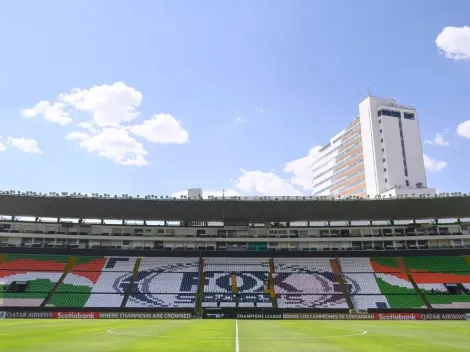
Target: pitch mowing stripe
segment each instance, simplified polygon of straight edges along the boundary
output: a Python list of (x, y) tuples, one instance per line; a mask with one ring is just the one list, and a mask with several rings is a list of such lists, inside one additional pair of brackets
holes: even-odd
[(236, 325), (235, 323), (236, 329), (236, 335), (235, 348), (235, 352), (239, 352), (240, 348), (239, 350), (239, 334), (238, 319), (236, 319)]

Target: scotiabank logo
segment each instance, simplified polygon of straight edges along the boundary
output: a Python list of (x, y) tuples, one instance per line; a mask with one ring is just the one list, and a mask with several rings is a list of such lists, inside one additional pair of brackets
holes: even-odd
[(421, 316), (420, 314), (410, 313), (378, 313), (376, 314), (375, 315), (375, 320), (421, 320)]
[(53, 314), (53, 318), (58, 319), (97, 319), (99, 318), (99, 314), (95, 312), (54, 312)]

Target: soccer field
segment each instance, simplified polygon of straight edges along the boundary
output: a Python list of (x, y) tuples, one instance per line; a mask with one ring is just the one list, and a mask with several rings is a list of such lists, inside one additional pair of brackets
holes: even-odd
[(320, 351), (324, 352), (341, 351), (417, 351), (470, 351), (470, 322), (392, 321), (329, 321), (243, 320), (113, 320), (100, 321), (84, 320), (6, 320), (0, 320), (0, 351), (77, 352), (108, 351), (142, 351), (163, 352), (204, 351), (227, 352), (305, 352)]

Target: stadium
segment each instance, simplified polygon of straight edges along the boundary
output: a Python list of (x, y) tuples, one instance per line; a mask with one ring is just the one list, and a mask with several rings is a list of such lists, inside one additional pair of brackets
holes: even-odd
[(125, 350), (200, 351), (209, 349), (220, 351), (283, 351), (289, 348), (298, 351), (352, 350), (371, 351), (385, 344), (397, 347), (396, 337), (401, 335), (416, 351), (425, 349), (430, 340), (442, 347), (465, 350), (469, 343), (466, 322), (470, 317), (470, 210), (470, 198), (465, 195), (422, 197), (399, 199), (325, 199), (313, 197), (235, 199), (115, 198), (104, 196), (33, 195), (4, 192), (0, 197), (0, 244), (0, 308), (2, 344), (9, 350), (61, 351), (65, 344), (73, 350)]

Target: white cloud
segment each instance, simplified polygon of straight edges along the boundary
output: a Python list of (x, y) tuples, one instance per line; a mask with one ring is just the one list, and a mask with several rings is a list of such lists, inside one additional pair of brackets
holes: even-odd
[(99, 132), (99, 130), (94, 126), (93, 121), (89, 121), (91, 122), (81, 122), (77, 124), (77, 126), (82, 128), (88, 130), (90, 133), (95, 134)]
[(117, 164), (129, 166), (144, 166), (148, 164), (145, 158), (147, 151), (142, 144), (129, 135), (127, 130), (120, 128), (114, 128), (106, 127), (99, 134), (91, 136), (81, 132), (76, 132), (70, 133), (65, 137), (68, 139), (80, 139), (79, 146), (90, 153), (95, 153), (101, 156), (114, 161)]
[(111, 85), (107, 85), (95, 86), (89, 89), (85, 89), (75, 88), (71, 93), (65, 94), (61, 94), (59, 97), (60, 100), (74, 107), (75, 109), (88, 112), (92, 115), (93, 120), (95, 124), (102, 127), (111, 126), (117, 126), (124, 122), (131, 122), (140, 115), (136, 108), (139, 107), (142, 101), (142, 93), (135, 89), (121, 82), (118, 82)]
[[(241, 168), (241, 173), (235, 181), (230, 178), (230, 183), (233, 183), (233, 188), (229, 188), (225, 190), (226, 197), (237, 196), (255, 195), (276, 196), (300, 196), (304, 195), (301, 189), (308, 191), (312, 189), (312, 165), (314, 161), (319, 155), (320, 146), (315, 146), (309, 150), (307, 156), (288, 162), (284, 164), (283, 171), (292, 175), (289, 181), (276, 174), (274, 170), (267, 172), (256, 170), (249, 171)], [(222, 196), (222, 191), (207, 190), (203, 192), (205, 196), (209, 195)], [(187, 191), (175, 192), (174, 196), (179, 197), (187, 194)]]
[(28, 153), (34, 153), (39, 154), (43, 152), (40, 150), (38, 142), (36, 140), (28, 138), (16, 138), (8, 137), (8, 144), (18, 149), (23, 152)]
[(1, 142), (2, 137), (0, 137), (0, 152), (4, 152), (6, 150), (6, 146)]
[(246, 119), (245, 121), (241, 116), (237, 116), (235, 119), (234, 123), (237, 124), (242, 124), (246, 123)]
[(316, 147), (311, 148), (307, 156), (288, 162), (284, 165), (283, 172), (294, 174), (293, 175), (290, 181), (291, 184), (302, 187), (305, 190), (313, 190), (312, 177), (312, 168), (313, 162), (317, 159), (319, 155), (319, 150), (323, 147), (319, 146), (314, 146)]
[(138, 125), (130, 126), (129, 129), (131, 132), (144, 138), (150, 142), (157, 143), (168, 144), (172, 143), (181, 144), (188, 143), (189, 139), (188, 132), (182, 128), (181, 123), (170, 114), (157, 114), (151, 119), (145, 120), (142, 124)]
[(425, 142), (423, 143), (427, 144), (434, 145), (432, 144), (443, 146), (449, 146), (450, 144), (449, 142), (445, 140), (443, 134), (437, 132), (433, 140), (434, 141), (429, 140), (425, 140)]
[(469, 139), (470, 139), (470, 120), (466, 120), (458, 125), (457, 130), (457, 134), (462, 137)]
[(241, 169), (241, 174), (236, 182), (235, 187), (241, 191), (247, 193), (259, 193), (264, 195), (281, 196), (299, 196), (303, 194), (291, 184), (272, 172), (252, 171)]
[(427, 155), (425, 154), (423, 154), (424, 161), (424, 165), (427, 170), (431, 172), (438, 172), (445, 168), (447, 166), (447, 162), (433, 159)]
[(68, 114), (72, 112), (77, 113), (77, 117), (82, 118), (87, 117), (85, 121), (78, 122), (76, 126), (83, 130), (66, 133), (65, 140), (79, 140), (79, 146), (89, 152), (97, 154), (123, 165), (131, 165), (142, 166), (148, 164), (146, 160), (147, 151), (144, 146), (128, 133), (133, 133), (144, 138), (150, 142), (166, 144), (174, 143), (179, 144), (188, 143), (189, 137), (188, 132), (182, 128), (180, 121), (169, 114), (157, 114), (137, 125), (134, 121), (140, 116), (139, 108), (143, 98), (140, 91), (121, 82), (117, 82), (110, 85), (105, 84), (94, 86), (88, 89), (76, 88), (67, 93), (60, 94), (55, 102), (41, 101), (32, 108), (21, 110), (24, 118), (31, 118), (42, 115), (46, 120), (64, 125), (72, 121)]
[(90, 135), (87, 134), (83, 132), (81, 132), (75, 131), (77, 132), (72, 132), (67, 134), (65, 137), (68, 140), (85, 140), (90, 138)]
[(257, 107), (253, 107), (255, 110), (261, 113), (265, 112), (263, 110), (263, 109)]
[(24, 109), (23, 108), (22, 113), (23, 117), (28, 118), (33, 118), (42, 115), (47, 121), (61, 125), (66, 125), (72, 122), (72, 120), (64, 109), (64, 104), (59, 102), (54, 103), (52, 104), (48, 101), (41, 101), (32, 108)]
[(462, 27), (445, 27), (437, 37), (435, 42), (438, 47), (448, 58), (458, 60), (463, 60), (470, 59), (470, 27), (466, 26)]

